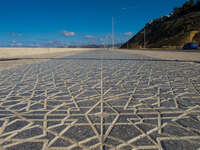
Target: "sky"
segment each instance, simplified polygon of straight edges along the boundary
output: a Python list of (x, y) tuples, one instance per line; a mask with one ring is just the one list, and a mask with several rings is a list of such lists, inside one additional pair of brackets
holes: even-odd
[(112, 32), (112, 16), (114, 19), (114, 24), (115, 42), (118, 43), (123, 42), (132, 37), (144, 27), (146, 23), (152, 20), (169, 14), (176, 7), (180, 7), (186, 0), (0, 0), (0, 17), (1, 21), (0, 26), (0, 46), (11, 46), (15, 47), (32, 46), (40, 47), (57, 46), (77, 44), (95, 44), (110, 43), (111, 41), (110, 36)]

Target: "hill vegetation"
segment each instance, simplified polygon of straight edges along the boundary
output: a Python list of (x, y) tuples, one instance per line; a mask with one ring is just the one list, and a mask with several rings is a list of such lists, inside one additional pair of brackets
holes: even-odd
[(200, 47), (200, 0), (197, 0), (196, 4), (193, 0), (192, 0), (188, 0), (190, 1), (185, 2), (181, 8), (174, 8), (173, 12), (170, 14), (166, 16), (164, 16), (158, 19), (148, 22), (146, 25), (142, 30), (126, 43), (121, 47), (123, 48), (145, 48), (143, 47), (150, 48), (161, 48), (174, 49), (178, 49), (183, 47), (185, 43), (192, 42), (197, 43)]

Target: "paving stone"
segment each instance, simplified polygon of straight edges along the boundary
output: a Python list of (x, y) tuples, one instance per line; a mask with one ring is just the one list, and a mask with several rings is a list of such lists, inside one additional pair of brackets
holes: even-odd
[(21, 150), (34, 149), (38, 150), (47, 149), (56, 149), (83, 150), (87, 149), (96, 150), (120, 150), (147, 149), (156, 150), (185, 149), (195, 150), (200, 148), (200, 125), (200, 68), (196, 66), (192, 63), (168, 61), (161, 61), (145, 56), (128, 54), (120, 52), (101, 50), (103, 51), (93, 51), (60, 58), (0, 71), (0, 149), (13, 150)]

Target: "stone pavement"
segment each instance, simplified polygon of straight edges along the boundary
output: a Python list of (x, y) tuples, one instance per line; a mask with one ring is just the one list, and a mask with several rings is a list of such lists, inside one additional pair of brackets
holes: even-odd
[(111, 52), (102, 50), (79, 54), (76, 55), (23, 66), (7, 70), (0, 71), (0, 150), (97, 150), (196, 150), (200, 149), (200, 64), (196, 63), (158, 60), (148, 57), (140, 55), (133, 55), (120, 52)]

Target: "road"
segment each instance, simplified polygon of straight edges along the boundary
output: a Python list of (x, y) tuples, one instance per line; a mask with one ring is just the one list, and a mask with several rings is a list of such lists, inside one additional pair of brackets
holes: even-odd
[(157, 59), (141, 55), (120, 52), (98, 50), (68, 56), (26, 65), (6, 70), (0, 71), (0, 150), (7, 150), (86, 150), (90, 149), (95, 150), (171, 150), (196, 150), (200, 148), (200, 64), (192, 62), (187, 62)]

